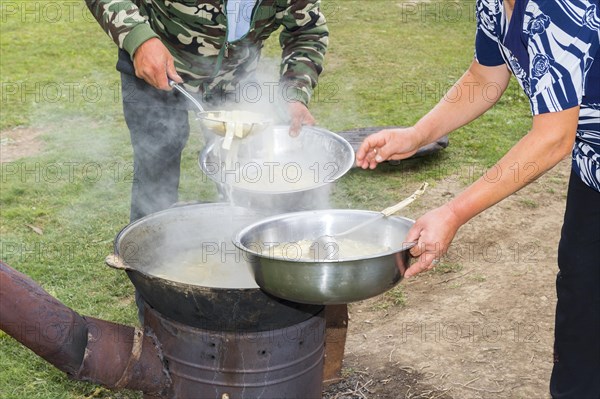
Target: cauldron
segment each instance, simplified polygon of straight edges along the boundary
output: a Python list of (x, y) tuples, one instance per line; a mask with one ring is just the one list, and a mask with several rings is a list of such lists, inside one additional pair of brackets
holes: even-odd
[[(186, 205), (172, 208), (149, 215), (126, 226), (117, 236), (115, 242), (115, 254), (106, 258), (109, 266), (126, 270), (129, 278), (146, 303), (166, 317), (189, 326), (214, 331), (265, 331), (284, 327), (305, 321), (322, 311), (322, 306), (300, 304), (271, 296), (260, 289), (252, 277), (246, 255), (234, 246), (232, 239), (236, 231), (264, 217), (260, 213), (223, 203)], [(175, 261), (187, 253), (198, 255), (199, 273), (203, 262), (212, 257), (222, 261), (223, 275), (236, 275), (235, 288), (228, 288), (226, 280), (220, 287), (186, 283), (173, 280), (163, 273), (154, 273), (158, 266), (162, 270), (180, 267)]]

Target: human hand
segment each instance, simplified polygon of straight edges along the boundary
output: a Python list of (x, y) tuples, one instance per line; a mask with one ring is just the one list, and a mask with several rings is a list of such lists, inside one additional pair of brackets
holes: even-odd
[(133, 60), (136, 76), (144, 80), (155, 88), (163, 90), (172, 90), (168, 82), (168, 77), (177, 83), (183, 83), (183, 81), (176, 71), (174, 64), (174, 59), (168, 50), (158, 38), (151, 38), (140, 45), (133, 55)]
[(289, 103), (288, 110), (291, 120), (290, 124), (289, 135), (293, 137), (297, 137), (299, 135), (303, 125), (314, 125), (316, 121), (308, 109), (306, 105), (301, 102), (296, 101)]
[(406, 270), (404, 277), (411, 277), (425, 270), (429, 270), (436, 266), (440, 259), (447, 251), (456, 233), (462, 224), (457, 217), (450, 206), (447, 204), (430, 211), (418, 219), (408, 233), (405, 241), (418, 243), (410, 249), (410, 254), (418, 259)]
[(356, 155), (356, 165), (365, 169), (374, 169), (378, 164), (387, 160), (398, 160), (407, 158), (415, 154), (421, 145), (419, 132), (413, 127), (398, 129), (386, 129), (373, 134), (367, 137), (363, 142), (359, 148)]

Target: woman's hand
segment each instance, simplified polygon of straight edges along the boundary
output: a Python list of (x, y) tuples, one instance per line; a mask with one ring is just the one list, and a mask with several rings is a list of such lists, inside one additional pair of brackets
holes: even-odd
[(144, 80), (155, 88), (163, 90), (172, 90), (168, 83), (168, 78), (178, 83), (183, 83), (182, 79), (177, 73), (174, 64), (174, 60), (168, 49), (164, 45), (158, 38), (151, 38), (140, 45), (134, 54), (133, 60), (136, 76)]
[(356, 154), (356, 160), (357, 166), (367, 169), (367, 168), (374, 169), (378, 164), (387, 160), (396, 160), (405, 159), (415, 154), (421, 145), (421, 140), (419, 132), (413, 127), (401, 129), (386, 129), (369, 136), (364, 140)]
[(418, 242), (410, 251), (411, 255), (417, 258), (417, 261), (410, 266), (405, 272), (404, 277), (411, 277), (425, 270), (429, 270), (436, 266), (440, 259), (447, 251), (456, 233), (462, 224), (453, 211), (450, 205), (446, 204), (427, 213), (418, 219), (408, 233), (406, 239), (407, 242)]
[(308, 109), (306, 105), (301, 102), (295, 101), (290, 103), (288, 107), (288, 111), (290, 116), (290, 126), (289, 135), (293, 137), (297, 137), (301, 130), (303, 125), (314, 125), (316, 121)]
[[(413, 127), (402, 129), (394, 129), (384, 130), (368, 137), (362, 144), (357, 153), (357, 167), (374, 169), (378, 163), (388, 160), (396, 160), (405, 159), (415, 154), (421, 146), (431, 143), (475, 119), (495, 104), (508, 85), (510, 77), (510, 72), (504, 64), (493, 67), (482, 66), (474, 60), (468, 70), (431, 111), (419, 120)], [(490, 88), (498, 89), (489, 91)]]

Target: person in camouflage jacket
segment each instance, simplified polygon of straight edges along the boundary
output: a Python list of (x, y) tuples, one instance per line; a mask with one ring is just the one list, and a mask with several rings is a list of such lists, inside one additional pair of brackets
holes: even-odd
[[(177, 201), (181, 153), (189, 135), (187, 111), (190, 104), (169, 86), (168, 78), (197, 93), (207, 105), (224, 103), (256, 69), (264, 42), (270, 35), (282, 27), (279, 39), (282, 51), (279, 85), (279, 92), (287, 103), (291, 124), (290, 134), (297, 135), (302, 124), (314, 124), (314, 120), (307, 107), (320, 74), (328, 42), (328, 28), (318, 0), (86, 0), (86, 4), (98, 22), (120, 49), (117, 69), (121, 71), (124, 114), (130, 131), (134, 154), (134, 180), (132, 190), (131, 221), (168, 207)], [(230, 28), (243, 19), (249, 29), (240, 36), (231, 35)], [(235, 15), (226, 6), (237, 1), (236, 6), (251, 4), (249, 8), (240, 8)]]
[(87, 5), (96, 19), (117, 45), (131, 55), (135, 63), (136, 51), (152, 38), (158, 38), (174, 59), (174, 70), (168, 55), (166, 61), (169, 68), (164, 75), (145, 71), (137, 72), (154, 87), (169, 90), (166, 80), (167, 73), (173, 79), (177, 77), (177, 72), (190, 87), (201, 87), (209, 91), (218, 84), (225, 84), (233, 88), (238, 81), (256, 68), (263, 42), (274, 32), (283, 26), (280, 36), (280, 43), (283, 50), (281, 69), (281, 75), (284, 82), (293, 85), (296, 91), (296, 99), (307, 105), (321, 71), (328, 40), (328, 31), (325, 19), (320, 10), (320, 0), (258, 0), (251, 13), (241, 10), (237, 19), (251, 18), (250, 31), (243, 37), (231, 42), (227, 40), (228, 21), (225, 9), (227, 0), (86, 0)]

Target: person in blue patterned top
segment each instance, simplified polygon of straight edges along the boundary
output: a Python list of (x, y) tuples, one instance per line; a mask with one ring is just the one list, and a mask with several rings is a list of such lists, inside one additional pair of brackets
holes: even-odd
[(357, 152), (357, 166), (374, 169), (381, 161), (407, 159), (419, 148), (479, 117), (496, 103), (508, 85), (512, 72), (529, 99), (533, 116), (531, 130), (502, 157), (494, 167), (495, 181), (482, 177), (448, 203), (427, 213), (417, 220), (405, 240), (419, 242), (410, 252), (419, 259), (405, 272), (405, 278), (432, 268), (447, 250), (458, 229), (476, 215), (517, 191), (553, 167), (566, 156), (572, 154), (572, 170), (568, 188), (567, 203), (558, 251), (557, 302), (555, 327), (554, 366), (550, 382), (550, 392), (553, 398), (600, 398), (600, 43), (600, 8), (598, 1), (578, 0), (478, 0), (476, 4), (477, 24), (474, 62), (445, 97), (453, 101), (442, 100), (411, 128), (384, 130), (367, 137)]

